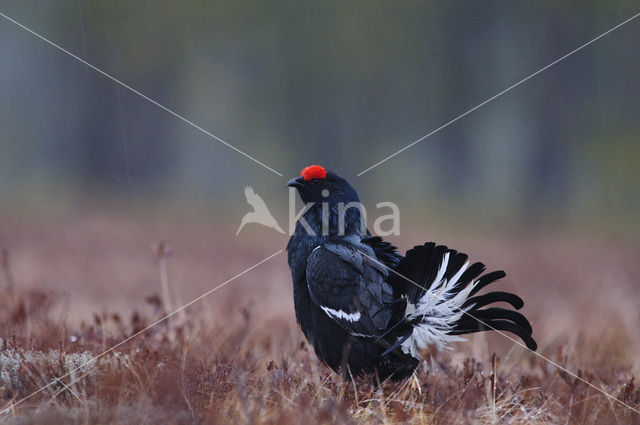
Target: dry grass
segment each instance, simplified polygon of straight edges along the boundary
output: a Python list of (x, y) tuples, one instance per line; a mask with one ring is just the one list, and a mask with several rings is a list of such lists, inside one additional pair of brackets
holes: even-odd
[[(179, 224), (91, 214), (44, 221), (16, 218), (0, 224), (0, 243), (6, 250), (0, 262), (0, 406), (9, 409), (0, 419), (4, 423), (302, 423), (496, 423), (621, 424), (640, 423), (640, 416), (497, 335), (477, 335), (458, 345), (454, 354), (440, 354), (424, 365), (414, 379), (376, 388), (368, 378), (346, 383), (318, 362), (295, 325), (288, 272), (282, 255), (177, 315), (137, 337), (79, 371), (74, 368), (163, 316), (166, 308), (181, 305), (283, 247), (285, 240), (271, 240), (271, 232), (250, 247), (241, 239), (220, 240), (219, 233), (204, 221), (192, 220)], [(453, 237), (452, 246), (468, 246), (471, 254), (508, 269), (511, 277), (503, 285), (523, 295), (541, 353), (636, 408), (640, 408), (640, 391), (633, 377), (639, 372), (640, 272), (637, 246), (621, 241), (596, 241), (558, 236), (528, 235), (515, 238)], [(16, 407), (12, 404), (53, 381), (51, 386)], [(170, 239), (175, 256), (163, 245), (151, 244), (160, 236)]]

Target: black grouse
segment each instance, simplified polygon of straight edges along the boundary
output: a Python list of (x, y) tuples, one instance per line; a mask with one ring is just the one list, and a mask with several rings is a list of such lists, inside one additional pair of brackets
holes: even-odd
[(459, 335), (494, 329), (512, 333), (521, 338), (529, 349), (536, 350), (530, 323), (522, 314), (511, 309), (489, 306), (497, 302), (504, 302), (519, 310), (523, 305), (522, 299), (512, 293), (497, 291), (476, 295), (486, 286), (505, 276), (503, 271), (485, 273), (485, 266), (478, 262), (470, 264), (467, 255), (432, 242), (413, 247), (402, 257), (392, 245), (362, 229), (358, 194), (345, 179), (317, 165), (302, 169), (301, 176), (288, 182), (288, 186), (295, 187), (308, 209), (297, 222), (295, 232), (287, 244), (288, 260), (292, 275), (296, 318), (305, 336), (319, 358), (336, 372), (341, 372), (343, 376), (373, 374), (381, 380), (389, 378), (399, 380), (409, 376), (422, 360), (421, 356), (428, 348), (449, 349), (448, 343), (463, 340)]

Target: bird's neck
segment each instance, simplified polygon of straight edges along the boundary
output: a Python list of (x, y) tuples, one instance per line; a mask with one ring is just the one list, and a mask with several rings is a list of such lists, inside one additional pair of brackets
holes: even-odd
[[(361, 239), (360, 212), (356, 208), (346, 209), (343, 226), (338, 216), (338, 206), (329, 207), (329, 214), (323, 213), (322, 205), (313, 205), (296, 224), (295, 232), (291, 237), (287, 246), (288, 256), (294, 282), (296, 284), (303, 275), (306, 266), (302, 266), (294, 259), (298, 258), (306, 259), (314, 249), (331, 239), (347, 240), (354, 244), (359, 244)], [(328, 225), (323, 226), (323, 216), (327, 218)], [(365, 227), (363, 236), (368, 233)], [(342, 226), (345, 232), (341, 232)], [(304, 219), (305, 225), (301, 224)]]
[(343, 238), (359, 238), (367, 235), (366, 223), (361, 221), (361, 214), (359, 209), (355, 207), (345, 208), (340, 206), (336, 203), (328, 203), (324, 204), (315, 204), (304, 214), (302, 218), (306, 224), (306, 227), (300, 220), (296, 225), (295, 235), (301, 237), (309, 238), (320, 243), (328, 239)]

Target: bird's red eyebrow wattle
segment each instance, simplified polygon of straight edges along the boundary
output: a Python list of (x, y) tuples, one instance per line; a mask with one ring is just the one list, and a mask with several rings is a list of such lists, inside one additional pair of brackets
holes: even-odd
[(301, 176), (307, 181), (314, 179), (323, 179), (327, 176), (327, 171), (323, 167), (319, 165), (311, 165), (304, 168), (301, 172)]

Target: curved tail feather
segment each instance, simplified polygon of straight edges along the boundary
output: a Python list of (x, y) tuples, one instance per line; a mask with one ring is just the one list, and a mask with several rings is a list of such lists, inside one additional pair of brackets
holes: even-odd
[(514, 334), (521, 338), (529, 350), (535, 351), (537, 348), (537, 344), (530, 333), (518, 325), (506, 320), (487, 320), (482, 323), (476, 321), (459, 323), (451, 332), (452, 335), (468, 334), (485, 331), (493, 330), (502, 331), (506, 331)]
[(477, 296), (470, 298), (463, 304), (463, 308), (473, 305), (474, 308), (480, 308), (495, 302), (505, 302), (509, 304), (518, 310), (524, 306), (523, 300), (518, 296), (514, 294), (506, 292), (499, 291), (495, 291), (483, 295)]

